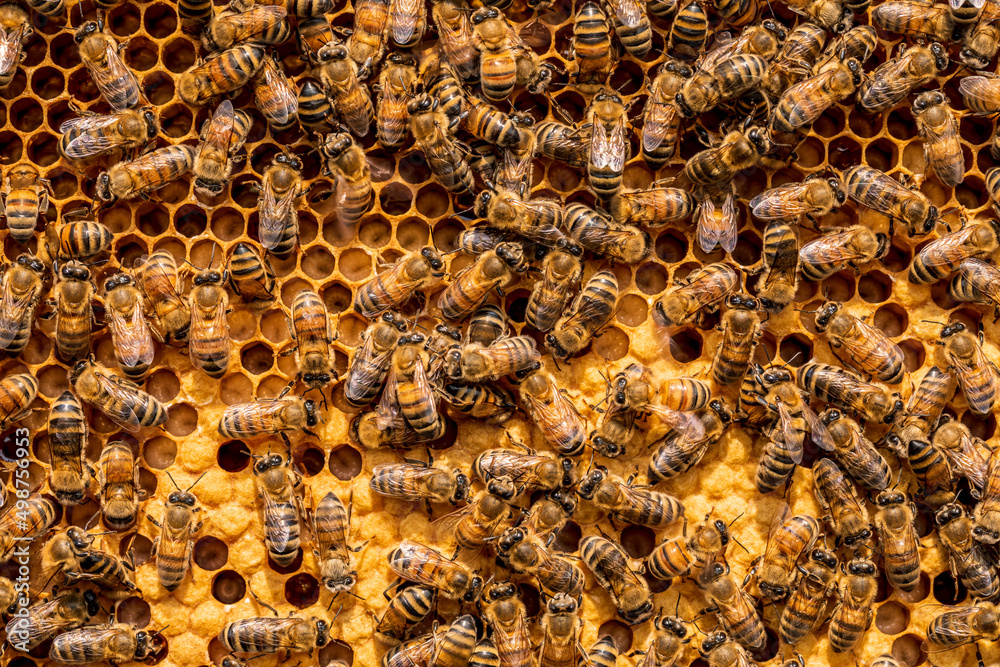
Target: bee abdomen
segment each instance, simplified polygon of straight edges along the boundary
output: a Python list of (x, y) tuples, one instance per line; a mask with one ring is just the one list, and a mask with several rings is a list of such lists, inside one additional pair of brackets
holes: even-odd
[(648, 573), (655, 578), (669, 581), (675, 577), (686, 576), (691, 570), (695, 563), (689, 551), (676, 542), (668, 541), (655, 548), (649, 555), (645, 562)]
[(628, 53), (637, 58), (641, 58), (648, 54), (652, 46), (652, 30), (648, 19), (645, 15), (645, 10), (641, 9), (642, 16), (637, 26), (627, 26), (621, 23), (617, 18), (613, 19), (615, 30), (622, 45)]
[(501, 101), (507, 98), (513, 90), (516, 82), (516, 61), (512, 55), (498, 55), (483, 53), (481, 61), (481, 82), (483, 93), (489, 100), (494, 102)]
[(756, 478), (756, 484), (759, 491), (765, 494), (772, 492), (785, 482), (794, 471), (796, 464), (790, 457), (784, 444), (772, 440), (765, 445), (764, 452), (757, 469)]

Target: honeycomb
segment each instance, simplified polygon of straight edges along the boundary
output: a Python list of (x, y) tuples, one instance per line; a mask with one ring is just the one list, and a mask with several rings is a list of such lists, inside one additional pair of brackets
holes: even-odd
[[(228, 373), (217, 381), (193, 370), (184, 351), (160, 345), (145, 389), (170, 407), (163, 430), (131, 436), (88, 406), (91, 431), (86, 457), (95, 463), (105, 443), (124, 439), (140, 457), (145, 512), (158, 519), (174, 478), (182, 488), (204, 474), (195, 491), (209, 518), (196, 540), (190, 575), (172, 594), (159, 585), (150, 551), (158, 529), (140, 517), (138, 533), (101, 537), (112, 553), (134, 551), (140, 595), (127, 598), (116, 606), (119, 621), (163, 630), (169, 646), (161, 664), (182, 667), (220, 663), (227, 652), (216, 637), (225, 622), (269, 613), (250, 596), (250, 590), (282, 614), (330, 617), (333, 641), (303, 663), (323, 665), (335, 658), (354, 665), (374, 666), (384, 650), (372, 636), (387, 603), (381, 594), (393, 579), (384, 555), (403, 538), (436, 544), (435, 521), (450, 510), (438, 506), (430, 517), (416, 504), (376, 496), (367, 485), (374, 465), (401, 460), (390, 450), (363, 450), (347, 437), (352, 411), (337, 384), (315, 436), (291, 434), (294, 465), (305, 478), (306, 507), (330, 491), (354, 501), (350, 543), (364, 546), (356, 556), (357, 596), (332, 597), (317, 581), (318, 565), (308, 545), (290, 567), (280, 569), (266, 555), (250, 456), (284, 447), (275, 437), (234, 442), (220, 437), (215, 428), (226, 405), (277, 396), (296, 374), (285, 317), (295, 294), (307, 287), (319, 292), (336, 324), (335, 361), (341, 377), (367, 323), (350, 309), (355, 291), (384, 265), (429, 243), (443, 252), (455, 249), (458, 234), (469, 225), (469, 197), (453, 197), (434, 179), (418, 147), (389, 153), (377, 144), (373, 130), (361, 143), (373, 167), (375, 202), (355, 231), (335, 223), (330, 180), (320, 175), (320, 159), (301, 130), (271, 131), (244, 88), (233, 102), (254, 117), (245, 152), (224, 193), (211, 203), (195, 200), (190, 175), (169, 184), (147, 201), (121, 202), (99, 212), (98, 219), (114, 233), (110, 263), (94, 268), (96, 283), (160, 248), (197, 267), (218, 266), (238, 242), (258, 239), (255, 184), (278, 151), (287, 146), (302, 159), (311, 190), (299, 211), (299, 248), (288, 260), (270, 259), (278, 278), (277, 302), (257, 312), (233, 295), (229, 324), (234, 353)], [(732, 256), (701, 251), (688, 222), (654, 231), (654, 252), (638, 267), (588, 258), (584, 278), (611, 267), (622, 291), (614, 323), (579, 357), (557, 367), (546, 357), (546, 366), (593, 427), (606, 376), (638, 361), (662, 379), (681, 375), (706, 377), (722, 334), (711, 328), (680, 327), (667, 338), (653, 320), (651, 305), (670, 285), (698, 267), (728, 259), (745, 268), (759, 261), (764, 223), (749, 216), (746, 202), (764, 190), (834, 168), (865, 163), (889, 173), (924, 174), (924, 152), (907, 103), (876, 117), (838, 103), (813, 124), (790, 167), (744, 171), (735, 180), (741, 225)], [(987, 355), (997, 360), (997, 326), (981, 309), (951, 301), (944, 282), (917, 286), (906, 281), (909, 263), (931, 236), (917, 241), (896, 234), (887, 257), (858, 276), (842, 271), (819, 283), (801, 282), (793, 306), (769, 319), (755, 358), (798, 367), (809, 360), (838, 364), (809, 314), (826, 298), (844, 302), (850, 312), (869, 319), (902, 347), (911, 374), (938, 361), (938, 323), (951, 319), (985, 327)], [(72, 31), (97, 15), (91, 0), (68, 7), (68, 20), (31, 15), (35, 29), (11, 84), (0, 93), (0, 151), (9, 166), (24, 160), (36, 165), (54, 192), (45, 224), (91, 204), (99, 163), (82, 168), (63, 161), (56, 150), (60, 124), (74, 115), (71, 103), (94, 112), (108, 111), (77, 53)], [(785, 498), (759, 495), (752, 480), (765, 438), (738, 425), (731, 427), (695, 469), (666, 485), (694, 523), (709, 512), (736, 522), (732, 531), (744, 548), (730, 547), (727, 558), (738, 580), (765, 546), (770, 519), (786, 499), (795, 512), (822, 515), (811, 490), (811, 450)], [(182, 30), (173, 2), (119, 2), (106, 14), (109, 32), (129, 44), (122, 55), (159, 115), (162, 131), (155, 144), (198, 144), (198, 131), (212, 107), (188, 108), (177, 95), (178, 78), (204, 54), (196, 38)], [(921, 584), (910, 594), (893, 591), (881, 573), (874, 621), (855, 659), (830, 653), (825, 625), (797, 647), (808, 665), (866, 663), (888, 651), (910, 667), (930, 662), (923, 640), (928, 622), (943, 606), (969, 602), (947, 568), (928, 510), (920, 508)], [(40, 380), (36, 411), (21, 423), (32, 431), (31, 486), (45, 483), (48, 462), (47, 409), (68, 386), (66, 368), (53, 351), (54, 320), (39, 319), (26, 350), (1, 364), (4, 375), (30, 370)], [(996, 164), (989, 150), (993, 121), (965, 114), (959, 124), (967, 172), (963, 184), (949, 189), (930, 176), (919, 187), (942, 211), (961, 206), (972, 220), (988, 212), (984, 173)], [(536, 16), (519, 1), (505, 12), (526, 44), (566, 78), (575, 12), (572, 0), (559, 0)], [(520, 413), (502, 427), (464, 419), (433, 446), (440, 466), (468, 468), (476, 454), (501, 442), (504, 430), (535, 449), (547, 449), (539, 433)], [(628, 652), (647, 648), (652, 623), (628, 627), (588, 570), (583, 601), (583, 646), (609, 633), (622, 653), (618, 665), (633, 664)], [(616, 534), (632, 558), (644, 558), (661, 539), (679, 534), (677, 522), (661, 530), (612, 524), (584, 501), (551, 548), (572, 556), (582, 535)], [(653, 50), (643, 61), (624, 54), (608, 82), (630, 103), (629, 118), (637, 121), (663, 53), (669, 23), (653, 17)], [(594, 204), (583, 174), (569, 166), (538, 159), (530, 195)], [(516, 89), (509, 106), (555, 120), (554, 101), (580, 123), (590, 100), (571, 86), (556, 85), (551, 98)], [(673, 175), (702, 146), (689, 126), (674, 162), (655, 174), (643, 163), (634, 132), (624, 186), (636, 190)], [(706, 603), (693, 582), (650, 580), (655, 605), (691, 621)], [(849, 203), (821, 221), (826, 228), (860, 223), (885, 232), (887, 218)], [(516, 331), (522, 330), (531, 277), (509, 288), (501, 301)], [(959, 396), (947, 408), (978, 436), (995, 444), (996, 419), (973, 417)], [(760, 663), (791, 658), (791, 649), (777, 645), (775, 606), (759, 607), (768, 627), (768, 646), (754, 657)], [(290, 40), (275, 49), (293, 83), (309, 74), (309, 67)], [(642, 433), (630, 456), (600, 462), (622, 478), (646, 464)], [(27, 656), (8, 648), (0, 663), (15, 667), (49, 666), (48, 641)], [(959, 66), (954, 61), (937, 79), (954, 110), (965, 109), (958, 87)], [(59, 525), (90, 525), (99, 507), (94, 500), (66, 509)], [(541, 618), (536, 582), (516, 575), (531, 621)], [(937, 667), (976, 664), (971, 648), (930, 656)], [(98, 362), (115, 367), (110, 333), (97, 329), (93, 345)], [(881, 32), (879, 49), (865, 66), (869, 71), (904, 40)], [(328, 16), (335, 27), (353, 25), (350, 0)], [(3, 229), (3, 254), (8, 263), (24, 251)], [(486, 577), (498, 570), (489, 557), (464, 557)], [(441, 601), (435, 619), (448, 623), (458, 612), (457, 604)], [(472, 262), (471, 256), (448, 255), (451, 276)], [(769, 7), (788, 27), (800, 20), (783, 5)], [(702, 666), (696, 637), (681, 660)], [(273, 667), (281, 656), (255, 659), (254, 667)], [(14, 438), (8, 433), (1, 452), (12, 460)], [(983, 646), (986, 662), (999, 659), (996, 646)], [(907, 379), (900, 386), (905, 398), (913, 389)], [(531, 623), (533, 639), (540, 642), (541, 628)], [(803, 226), (802, 243), (817, 235)]]

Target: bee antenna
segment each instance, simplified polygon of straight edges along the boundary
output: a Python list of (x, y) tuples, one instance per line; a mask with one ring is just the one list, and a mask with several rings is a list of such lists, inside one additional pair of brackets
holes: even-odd
[(737, 521), (744, 516), (745, 512), (746, 511), (743, 511), (732, 520), (728, 525), (728, 527), (730, 527), (735, 524), (736, 520)]
[(196, 479), (185, 491), (185, 492), (189, 492), (197, 483), (201, 481), (202, 478), (206, 475), (208, 471), (206, 471)]
[(800, 350), (783, 364), (780, 368), (787, 368), (787, 366), (799, 356), (802, 354), (801, 350)]
[(943, 326), (946, 326), (946, 324), (938, 321), (930, 320), (921, 320), (921, 322), (927, 323), (931, 323)]
[(172, 476), (169, 470), (167, 471), (166, 472), (168, 477), (171, 481), (177, 490), (181, 489)]
[(733, 541), (741, 548), (747, 553), (749, 554), (748, 550), (735, 536), (731, 536)]

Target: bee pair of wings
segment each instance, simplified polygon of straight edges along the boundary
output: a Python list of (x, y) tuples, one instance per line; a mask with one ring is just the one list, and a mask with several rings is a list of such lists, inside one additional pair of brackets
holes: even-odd
[[(807, 127), (811, 125), (833, 104), (839, 102), (842, 98), (830, 84), (830, 80), (839, 74), (839, 70), (835, 67), (821, 72), (795, 84), (782, 94), (782, 99), (788, 106), (787, 118), (796, 118), (796, 127)], [(900, 87), (905, 90), (909, 90), (909, 83)]]
[(21, 25), (6, 32), (1, 26), (0, 29), (0, 72), (10, 72), (24, 58), (21, 48), (21, 42), (30, 32), (31, 28), (27, 25)]
[(755, 217), (764, 220), (783, 220), (796, 219), (802, 215), (809, 215), (820, 210), (806, 200), (805, 196), (809, 189), (811, 184), (806, 182), (784, 184), (767, 190), (756, 196), (749, 203)]
[(293, 120), (298, 108), (298, 101), (297, 96), (279, 65), (271, 60), (265, 60), (260, 71), (254, 81), (254, 88), (267, 92), (264, 97), (257, 95), (257, 102), (266, 118), (275, 125), (284, 126)]
[(624, 165), (629, 149), (629, 143), (626, 126), (627, 116), (623, 114), (611, 124), (610, 129), (597, 118), (593, 124), (590, 151), (590, 161), (593, 166), (601, 168), (606, 168), (619, 172), (624, 169)]
[(803, 246), (800, 252), (800, 260), (814, 264), (822, 264), (836, 262), (849, 262), (859, 260), (869, 260), (868, 256), (863, 254), (853, 242), (853, 232), (847, 231), (828, 234), (813, 240)]
[[(997, 389), (1000, 385), (1000, 375), (997, 368), (986, 356), (981, 346), (977, 345), (969, 360), (952, 356), (950, 361), (955, 370), (960, 385), (967, 402), (974, 411), (985, 414), (991, 412), (997, 393)], [(988, 385), (988, 390), (970, 392), (965, 390), (971, 379), (973, 385)], [(979, 377), (985, 374), (985, 378)]]
[(953, 467), (968, 479), (973, 495), (978, 497), (986, 484), (988, 476), (989, 465), (977, 441), (967, 433), (963, 432), (957, 448), (945, 447), (941, 448)]
[(975, 604), (959, 607), (935, 604), (928, 607), (929, 616), (936, 618), (945, 614), (949, 617), (947, 622), (938, 624), (935, 628), (935, 634), (947, 638), (950, 642), (945, 646), (937, 646), (929, 641), (928, 653), (938, 653), (951, 650), (957, 646), (973, 643), (979, 639), (985, 638), (982, 632), (977, 628), (976, 616), (985, 609), (980, 604)]
[(979, 75), (963, 77), (959, 83), (959, 90), (971, 111), (977, 115), (993, 115), (1000, 112), (1000, 78), (989, 72), (983, 72)]
[[(263, 511), (266, 534), (270, 542), (272, 551), (285, 552), (291, 539), (291, 525), (287, 518), (286, 507), (278, 503), (271, 494), (266, 492), (262, 494), (263, 500)], [(291, 504), (296, 514), (296, 523), (301, 514), (298, 497), (293, 495)]]
[(608, 4), (613, 11), (614, 15), (618, 22), (627, 27), (632, 28), (638, 27), (646, 15), (645, 8), (636, 0), (610, 0)]
[(675, 103), (672, 99), (661, 101), (655, 101), (651, 98), (647, 103), (644, 113), (644, 123), (642, 133), (642, 140), (644, 151), (651, 152), (660, 147), (671, 133), (676, 133), (679, 126), (679, 113)]
[(392, 40), (398, 44), (407, 44), (413, 42), (415, 36), (418, 31), (421, 21), (425, 16), (425, 6), (423, 0), (391, 0), (389, 10), (390, 21), (389, 30)]
[[(784, 402), (777, 400), (775, 406), (778, 412), (781, 431), (786, 449), (793, 461), (797, 464), (801, 464), (803, 457), (804, 434), (795, 427), (790, 412)], [(836, 448), (834, 441), (828, 430), (813, 410), (808, 405), (804, 399), (802, 405), (802, 415), (809, 429), (812, 440), (821, 448), (827, 451), (832, 451)]]
[(920, 79), (915, 79), (909, 72), (914, 54), (910, 53), (880, 65), (867, 80), (862, 83), (858, 91), (858, 105), (865, 110), (875, 110), (887, 100), (897, 100), (907, 95), (916, 83), (920, 83)]
[(959, 266), (959, 274), (987, 298), (995, 304), (1000, 304), (1000, 273), (995, 266), (979, 259), (971, 258), (963, 261)]
[(727, 183), (721, 191), (704, 192), (700, 204), (697, 234), (700, 247), (709, 254), (718, 246), (730, 253), (734, 250), (737, 242), (737, 228), (738, 222), (734, 191), (732, 185)]
[(919, 254), (921, 261), (925, 266), (945, 266), (951, 268), (954, 264), (954, 257), (967, 255), (970, 251), (976, 252), (980, 251), (970, 241), (970, 237), (980, 229), (980, 224), (970, 224), (957, 231), (936, 239), (923, 248)]
[(3, 284), (3, 294), (0, 300), (0, 348), (6, 348), (16, 339), (21, 332), (27, 315), (30, 309), (36, 301), (38, 294), (34, 289), (19, 292), (14, 289), (12, 280), (8, 274)]
[[(389, 368), (389, 374), (383, 390), (382, 396), (376, 410), (376, 423), (379, 429), (400, 428), (408, 427), (405, 417), (402, 413), (397, 394), (397, 379), (394, 365)], [(439, 391), (432, 383), (422, 363), (418, 362), (414, 365), (413, 382), (416, 395), (425, 396), (437, 396)]]
[(106, 66), (93, 66), (88, 62), (84, 63), (101, 95), (114, 111), (122, 111), (135, 106), (141, 98), (140, 88), (135, 74), (122, 60), (118, 51), (119, 46), (108, 40), (105, 44), (105, 60)]
[(113, 335), (116, 353), (123, 366), (150, 365), (154, 357), (153, 339), (150, 329), (143, 314), (140, 301), (137, 297), (133, 304), (130, 315), (126, 316), (118, 308), (110, 307), (106, 309), (109, 327)]

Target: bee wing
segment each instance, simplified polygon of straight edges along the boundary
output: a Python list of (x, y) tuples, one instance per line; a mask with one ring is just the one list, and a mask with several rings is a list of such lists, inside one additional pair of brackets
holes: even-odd
[(758, 195), (751, 200), (750, 205), (755, 216), (763, 220), (782, 219), (790, 219), (814, 211), (813, 207), (801, 200), (800, 193), (808, 187), (803, 183), (790, 183), (766, 191)]
[[(297, 96), (290, 86), (284, 74), (270, 61), (265, 61), (255, 87), (259, 86), (270, 90), (270, 93), (263, 101), (262, 109), (272, 122), (282, 125), (288, 123), (293, 114), (298, 111), (298, 100)], [(258, 105), (262, 101), (258, 96)]]
[(270, 494), (264, 492), (263, 497), (263, 510), (266, 528), (265, 532), (270, 541), (272, 549), (276, 551), (285, 551), (291, 538), (290, 526), (284, 519), (284, 513), (278, 503), (275, 502)]
[[(101, 408), (111, 419), (130, 432), (134, 433), (140, 431), (140, 420), (134, 409), (135, 399), (135, 389), (129, 390), (109, 377), (102, 373), (96, 373), (102, 388), (108, 395), (110, 399), (105, 405), (108, 409)], [(109, 411), (110, 406), (114, 406), (114, 411)]]
[(620, 172), (624, 167), (625, 157), (628, 151), (628, 142), (625, 131), (625, 117), (618, 118), (609, 134), (601, 122), (594, 122), (592, 142), (590, 150), (591, 160), (596, 167), (608, 167)]
[(361, 347), (355, 353), (355, 358), (369, 358), (373, 367), (382, 370), (378, 373), (367, 370), (354, 372), (351, 379), (352, 385), (358, 388), (357, 395), (365, 395), (369, 389), (380, 382), (384, 378), (386, 370), (389, 366), (394, 351), (390, 348), (379, 354), (374, 354), (374, 336), (368, 336)]
[(968, 643), (980, 634), (976, 629), (973, 618), (983, 609), (978, 605), (973, 605), (959, 607), (940, 605), (941, 611), (948, 616), (948, 622), (937, 624), (935, 628), (935, 633), (951, 640), (948, 645), (934, 649), (932, 643), (930, 653), (950, 650), (958, 645)]
[(377, 407), (377, 414), (376, 423), (380, 429), (385, 429), (402, 425), (406, 421), (402, 418), (401, 410), (396, 393), (396, 380), (395, 367), (390, 365), (389, 375), (383, 390), (382, 396)]
[(255, 5), (252, 10), (232, 13), (225, 16), (220, 22), (224, 21), (227, 26), (231, 26), (233, 34), (243, 35), (243, 41), (249, 41), (254, 37), (260, 36), (262, 32), (262, 27), (273, 23), (285, 21), (287, 14), (281, 6)]
[(609, 4), (612, 6), (615, 16), (619, 22), (628, 27), (637, 27), (640, 23), (643, 17), (644, 13), (643, 9), (636, 0), (612, 0)]
[[(1000, 303), (1000, 273), (995, 266), (978, 259), (966, 259), (959, 265), (959, 273), (988, 298), (996, 303)], [(987, 279), (982, 279), (986, 273)]]
[(579, 422), (581, 418), (568, 401), (556, 390), (556, 397), (551, 404), (537, 398), (533, 395), (524, 395), (524, 399), (532, 408), (536, 412), (545, 415), (551, 422), (559, 424), (569, 424)]
[(655, 102), (651, 96), (645, 109), (642, 135), (643, 149), (650, 152), (661, 146), (664, 140), (669, 133), (678, 115), (676, 106), (668, 102)]
[(812, 440), (821, 448), (827, 451), (833, 451), (835, 448), (835, 443), (825, 424), (823, 424), (815, 413), (808, 405), (803, 405), (803, 415), (809, 427)]
[(4, 32), (0, 27), (0, 71), (5, 72), (9, 71), (18, 64), (21, 51), (21, 42), (22, 36), (27, 27), (22, 25), (8, 32)]
[(258, 619), (254, 622), (243, 625), (240, 629), (241, 636), (248, 644), (272, 646), (277, 649), (286, 648), (293, 649), (297, 648), (297, 644), (294, 640), (294, 635), (289, 631), (307, 621), (294, 617), (288, 618), (266, 618)]
[(948, 234), (930, 243), (921, 250), (919, 254), (922, 262), (927, 266), (949, 266), (953, 264), (951, 260), (966, 244), (972, 234), (978, 229), (978, 225), (969, 225), (964, 228), (953, 233)]
[[(966, 392), (962, 390), (970, 407), (982, 413), (988, 413), (992, 408), (991, 399), (993, 396), (994, 392)], [(980, 348), (975, 355), (976, 367), (970, 366), (964, 359), (952, 358), (952, 363), (955, 368), (959, 378), (962, 379), (966, 374), (978, 372), (978, 369), (984, 366), (988, 366), (989, 362)], [(996, 381), (996, 376), (994, 372), (994, 384)]]
[(716, 206), (717, 202), (714, 194), (706, 196), (701, 204), (698, 228), (698, 238), (701, 248), (707, 253), (711, 253), (717, 245), (722, 247), (726, 252), (732, 252), (737, 242), (737, 218), (734, 194), (731, 187), (721, 200), (722, 204), (721, 209)]
[(88, 69), (98, 89), (109, 105), (117, 112), (129, 107), (133, 91), (138, 95), (138, 83), (133, 72), (121, 59), (115, 46), (106, 42), (105, 49), (106, 67), (93, 67)]
[(493, 637), (496, 643), (498, 653), (501, 655), (511, 655), (522, 653), (531, 647), (530, 637), (526, 621), (523, 613), (519, 613), (510, 632), (502, 630), (498, 626), (494, 628), (494, 633)]
[(199, 151), (208, 150), (223, 155), (228, 155), (235, 128), (235, 111), (231, 100), (223, 100), (215, 110), (206, 130)]
[(154, 350), (150, 331), (138, 303), (136, 303), (130, 318), (126, 319), (116, 307), (107, 309), (110, 316), (108, 321), (114, 333), (117, 351), (121, 354), (121, 360), (125, 366), (133, 366), (139, 363), (148, 364), (152, 363)]
[[(898, 199), (902, 197), (912, 197), (913, 193), (902, 185), (896, 179), (872, 170), (865, 170), (866, 178), (859, 178), (854, 188), (854, 192), (865, 192), (860, 202), (869, 207), (884, 210), (890, 210)], [(878, 187), (866, 187), (874, 183)]]
[(258, 207), (259, 213), (259, 231), (261, 243), (266, 249), (274, 249), (282, 239), (284, 231), (290, 217), (295, 196), (295, 189), (291, 188), (280, 199), (276, 199), (269, 179), (265, 179), (260, 203)]
[(987, 463), (973, 439), (963, 434), (960, 449), (954, 449), (946, 448), (945, 451), (951, 461), (966, 477), (975, 490), (983, 488), (985, 482)]
[(797, 464), (801, 463), (803, 457), (802, 440), (802, 434), (795, 429), (790, 415), (786, 407), (783, 402), (778, 401), (777, 404), (784, 441), (786, 447), (792, 460)]
[(797, 101), (788, 108), (788, 117), (797, 117), (801, 128), (811, 125), (836, 99), (830, 91), (827, 82), (838, 70), (832, 69), (816, 75), (797, 84), (788, 89), (782, 96), (782, 100), (789, 99)]
[[(959, 89), (968, 106), (973, 109), (983, 109), (979, 113), (993, 114), (998, 108), (997, 97), (1000, 92), (1000, 79), (984, 76), (967, 76), (962, 78), (959, 84)], [(969, 100), (974, 100), (975, 104), (969, 104)]]
[(193, 366), (200, 367), (197, 357), (201, 354), (210, 354), (215, 357), (223, 353), (215, 342), (208, 344), (204, 341), (229, 340), (228, 322), (226, 318), (224, 305), (221, 300), (207, 317), (201, 307), (191, 307), (191, 319), (189, 339), (189, 353)]
[(703, 423), (691, 413), (678, 411), (660, 405), (648, 405), (643, 408), (654, 414), (667, 425), (686, 439), (693, 441), (700, 441), (705, 435)]
[(859, 252), (851, 250), (845, 243), (844, 234), (836, 233), (817, 238), (804, 245), (800, 250), (800, 257), (803, 261), (824, 262), (829, 260), (842, 261), (846, 262), (862, 258), (864, 256)]
[(390, 25), (393, 41), (399, 44), (404, 44), (411, 41), (418, 27), (419, 19), (423, 12), (423, 0), (392, 0), (390, 12)]
[(452, 512), (436, 519), (432, 522), (433, 530), (435, 536), (442, 539), (453, 537), (456, 528), (465, 518), (473, 513), (478, 503), (473, 502), (463, 506)]
[(6, 347), (16, 338), (21, 328), (21, 325), (33, 299), (33, 292), (29, 291), (22, 295), (16, 295), (8, 279), (5, 283), (3, 297), (0, 301), (0, 347)]
[[(388, 86), (383, 92), (383, 97), (381, 101), (382, 107), (380, 111), (383, 116), (394, 117), (402, 115), (404, 118), (407, 114), (406, 107), (408, 101), (405, 94), (398, 93), (392, 86)], [(408, 124), (386, 123), (383, 127), (385, 134), (385, 140), (391, 145), (402, 143), (408, 130)]]

